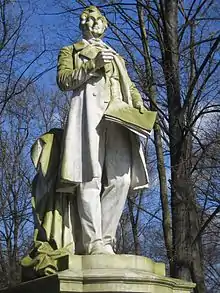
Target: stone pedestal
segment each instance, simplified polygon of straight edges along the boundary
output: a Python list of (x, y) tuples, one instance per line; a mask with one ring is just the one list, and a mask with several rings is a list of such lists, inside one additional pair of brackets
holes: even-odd
[(124, 292), (157, 293), (190, 293), (195, 286), (195, 284), (176, 279), (165, 277), (165, 265), (161, 263), (156, 263), (145, 257), (129, 255), (111, 255), (77, 256), (74, 255), (69, 258), (69, 269), (52, 276), (45, 277), (24, 283), (17, 287), (10, 290), (1, 291), (4, 293), (57, 293), (82, 292), (94, 293), (92, 292)]

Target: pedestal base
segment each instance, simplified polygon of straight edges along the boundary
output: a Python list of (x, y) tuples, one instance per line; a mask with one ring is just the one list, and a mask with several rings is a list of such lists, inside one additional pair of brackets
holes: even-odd
[(195, 286), (195, 284), (176, 279), (165, 277), (165, 265), (161, 263), (156, 263), (145, 257), (129, 255), (104, 255), (76, 256), (74, 255), (69, 257), (69, 269), (52, 276), (45, 277), (24, 283), (17, 287), (10, 290), (1, 291), (4, 293), (57, 293), (82, 292), (94, 293), (92, 292), (129, 292), (152, 293), (190, 293)]

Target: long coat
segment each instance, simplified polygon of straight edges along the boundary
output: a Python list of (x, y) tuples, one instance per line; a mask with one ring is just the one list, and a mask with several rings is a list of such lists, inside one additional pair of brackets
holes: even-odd
[[(84, 41), (79, 42), (61, 49), (58, 59), (58, 67), (57, 82), (61, 90), (66, 91), (73, 91), (69, 114), (64, 134), (63, 147), (61, 158), (61, 163), (60, 174), (58, 180), (58, 188), (64, 186), (70, 186), (78, 183), (91, 181), (96, 176), (95, 157), (93, 149), (94, 132), (101, 120), (110, 100), (110, 91), (104, 69), (95, 70), (95, 65), (93, 60), (100, 50)], [(131, 144), (132, 163), (131, 180), (131, 189), (135, 189), (147, 187), (148, 183), (148, 177), (144, 155), (138, 137), (134, 134), (130, 132)], [(140, 95), (136, 88), (128, 76), (123, 59), (119, 56), (123, 69), (123, 80), (119, 82), (126, 84), (127, 89), (121, 89), (123, 100), (134, 105), (139, 101), (142, 100)]]

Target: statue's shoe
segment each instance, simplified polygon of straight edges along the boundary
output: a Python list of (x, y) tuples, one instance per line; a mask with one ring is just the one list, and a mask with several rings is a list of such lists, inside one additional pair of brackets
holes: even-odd
[(106, 244), (105, 246), (104, 244), (104, 248), (107, 253), (105, 254), (109, 254), (114, 255), (115, 253), (113, 250), (112, 246), (110, 244)]
[(100, 243), (95, 245), (91, 248), (91, 250), (89, 254), (92, 255), (101, 255), (105, 254), (105, 255), (109, 254), (113, 255), (115, 254), (111, 245), (109, 244), (104, 245)]

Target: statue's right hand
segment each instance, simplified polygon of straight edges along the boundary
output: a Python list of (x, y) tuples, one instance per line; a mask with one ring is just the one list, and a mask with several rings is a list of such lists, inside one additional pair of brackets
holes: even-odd
[(97, 54), (97, 55), (94, 59), (95, 64), (96, 68), (96, 69), (100, 69), (101, 68), (107, 63), (113, 62), (112, 61), (114, 57), (114, 52), (113, 52), (110, 50), (106, 49), (102, 51)]

